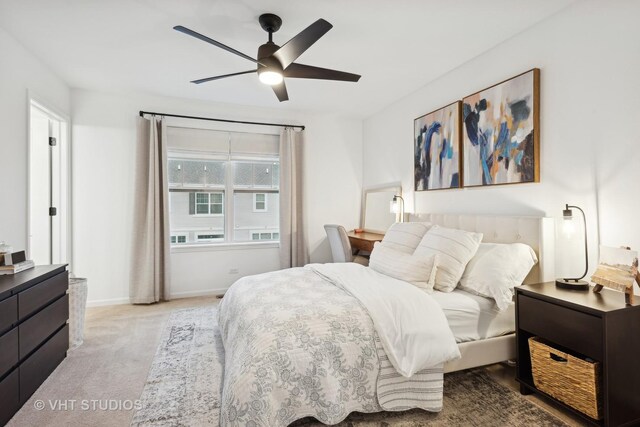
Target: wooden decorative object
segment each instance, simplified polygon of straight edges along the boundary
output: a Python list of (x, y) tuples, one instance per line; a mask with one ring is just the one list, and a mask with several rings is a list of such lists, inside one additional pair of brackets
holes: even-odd
[(634, 256), (633, 260), (630, 264), (614, 263), (608, 260), (603, 260), (601, 255), (599, 267), (591, 278), (591, 282), (595, 283), (594, 292), (599, 293), (605, 287), (606, 287), (625, 293), (625, 303), (631, 306), (634, 302), (634, 294), (633, 285), (636, 281), (640, 286), (640, 274), (638, 271), (638, 261), (637, 254), (631, 252), (629, 247), (623, 247), (619, 249), (613, 248), (601, 247), (601, 253), (605, 250), (609, 252), (609, 256), (613, 253), (623, 254), (622, 259), (626, 256)]

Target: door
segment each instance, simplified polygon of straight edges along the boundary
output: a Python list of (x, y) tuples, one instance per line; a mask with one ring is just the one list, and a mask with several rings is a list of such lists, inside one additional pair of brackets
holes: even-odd
[(29, 199), (28, 256), (38, 265), (68, 263), (67, 235), (68, 206), (68, 147), (66, 135), (67, 122), (38, 103), (31, 101), (30, 111), (29, 158)]

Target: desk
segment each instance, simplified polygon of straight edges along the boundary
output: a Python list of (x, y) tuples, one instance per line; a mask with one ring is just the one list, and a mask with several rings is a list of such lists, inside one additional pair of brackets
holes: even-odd
[(374, 243), (382, 240), (385, 234), (381, 234), (369, 232), (354, 233), (356, 232), (350, 230), (347, 234), (352, 247), (360, 251), (365, 251), (369, 252), (373, 251)]

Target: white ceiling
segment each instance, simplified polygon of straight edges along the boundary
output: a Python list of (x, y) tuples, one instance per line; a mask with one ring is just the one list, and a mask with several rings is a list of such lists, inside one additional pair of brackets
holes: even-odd
[[(313, 111), (345, 113), (358, 117), (366, 117), (499, 43), (567, 6), (572, 0), (305, 0), (0, 0), (0, 25), (49, 66), (72, 87), (111, 91), (138, 91), (170, 96), (239, 104)], [(274, 36), (274, 41), (281, 45), (320, 17), (335, 25), (330, 31), (298, 59), (300, 63), (362, 74), (361, 82), (353, 83), (295, 79), (286, 80), (290, 101), (280, 104), (270, 88), (260, 83), (256, 75), (250, 74), (199, 85), (188, 83), (193, 79), (252, 69), (255, 64), (220, 49), (172, 30), (175, 25), (184, 25), (254, 57), (260, 44), (267, 40), (267, 33), (260, 28), (256, 17), (267, 12), (278, 14), (283, 20), (282, 28)]]

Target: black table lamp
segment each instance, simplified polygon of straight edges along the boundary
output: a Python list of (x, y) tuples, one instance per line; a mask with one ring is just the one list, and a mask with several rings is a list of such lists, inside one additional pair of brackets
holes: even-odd
[(588, 253), (587, 238), (586, 217), (583, 210), (579, 207), (575, 206), (571, 206), (567, 204), (563, 212), (563, 221), (566, 225), (573, 220), (572, 209), (576, 209), (582, 214), (584, 222), (584, 242), (585, 264), (585, 270), (583, 275), (577, 278), (570, 278), (556, 279), (556, 286), (561, 288), (573, 290), (589, 290), (589, 282), (582, 280), (587, 274), (588, 270)]

